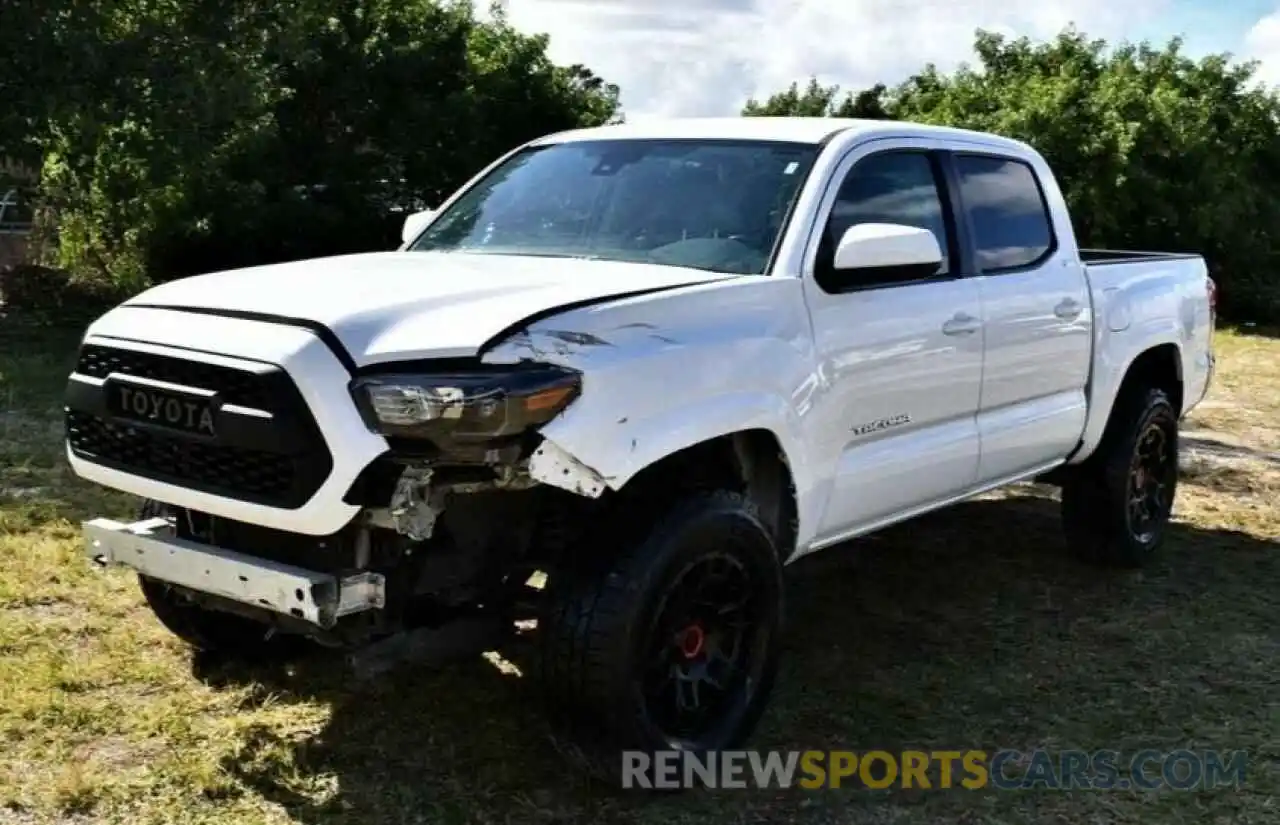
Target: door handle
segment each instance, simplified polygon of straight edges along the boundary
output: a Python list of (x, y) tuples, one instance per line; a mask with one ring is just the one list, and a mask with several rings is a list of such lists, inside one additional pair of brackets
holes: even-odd
[(966, 335), (971, 334), (977, 331), (981, 328), (981, 323), (979, 319), (962, 312), (958, 312), (954, 317), (943, 324), (942, 331), (945, 335), (952, 336)]
[(1055, 316), (1063, 320), (1073, 320), (1079, 316), (1083, 309), (1082, 305), (1078, 302), (1070, 298), (1066, 298), (1056, 305), (1054, 309)]

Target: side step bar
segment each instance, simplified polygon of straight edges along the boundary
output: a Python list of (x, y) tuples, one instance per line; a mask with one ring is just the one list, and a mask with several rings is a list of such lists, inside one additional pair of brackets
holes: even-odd
[(100, 565), (123, 565), (154, 579), (300, 619), (324, 629), (331, 628), (341, 616), (382, 608), (385, 604), (385, 581), (381, 574), (365, 572), (341, 578), (179, 538), (170, 520), (156, 517), (128, 524), (101, 517), (82, 524), (86, 555)]

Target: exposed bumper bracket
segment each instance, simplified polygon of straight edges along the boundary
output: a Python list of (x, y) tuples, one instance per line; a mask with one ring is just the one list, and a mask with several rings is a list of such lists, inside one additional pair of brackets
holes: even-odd
[(531, 477), (540, 482), (591, 498), (598, 498), (607, 487), (607, 482), (598, 472), (584, 464), (552, 441), (544, 440), (536, 449), (529, 459), (529, 473)]
[(343, 616), (385, 606), (385, 581), (381, 574), (365, 572), (341, 578), (179, 538), (168, 519), (154, 518), (128, 524), (100, 517), (83, 524), (86, 556), (102, 565), (119, 564), (164, 582), (301, 619), (327, 629)]

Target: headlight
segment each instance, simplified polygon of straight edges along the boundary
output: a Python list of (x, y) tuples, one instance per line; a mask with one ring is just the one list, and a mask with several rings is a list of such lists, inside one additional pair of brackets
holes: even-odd
[(575, 398), (581, 387), (581, 374), (575, 371), (551, 365), (533, 365), (490, 371), (443, 372), (438, 374), (387, 374), (358, 378), (351, 385), (352, 393), (367, 423), (373, 431), (388, 436), (423, 438), (447, 437), (451, 440), (484, 440), (517, 434), (549, 421)]

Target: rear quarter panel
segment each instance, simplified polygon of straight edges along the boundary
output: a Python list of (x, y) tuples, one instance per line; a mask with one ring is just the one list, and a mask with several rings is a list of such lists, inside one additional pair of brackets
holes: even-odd
[(1097, 320), (1094, 335), (1094, 361), (1089, 387), (1090, 409), (1081, 447), (1071, 463), (1083, 461), (1097, 448), (1128, 369), (1142, 353), (1167, 343), (1178, 347), (1180, 372), (1183, 383), (1182, 415), (1190, 411), (1206, 393), (1211, 370), (1213, 325), (1206, 287), (1207, 268), (1200, 256), (1187, 256), (1086, 266)]

